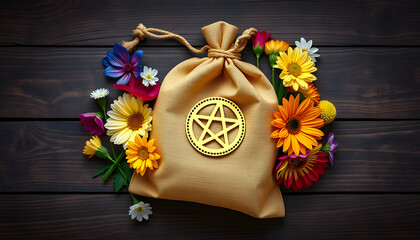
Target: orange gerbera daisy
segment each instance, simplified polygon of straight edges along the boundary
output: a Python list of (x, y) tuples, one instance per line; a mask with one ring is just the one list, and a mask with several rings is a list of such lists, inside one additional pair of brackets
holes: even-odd
[(324, 125), (324, 121), (318, 117), (322, 110), (318, 107), (314, 107), (314, 102), (310, 99), (305, 99), (299, 106), (299, 94), (295, 99), (292, 94), (289, 99), (289, 101), (283, 97), (282, 104), (278, 106), (280, 112), (273, 112), (275, 118), (271, 123), (271, 125), (277, 128), (271, 135), (272, 138), (279, 138), (277, 145), (277, 148), (283, 146), (283, 152), (290, 156), (293, 152), (296, 156), (301, 153), (306, 155), (306, 149), (312, 150), (313, 146), (318, 146), (317, 140), (320, 140), (324, 133), (318, 129)]
[(126, 155), (127, 163), (129, 163), (131, 168), (135, 169), (137, 173), (139, 173), (143, 176), (148, 168), (151, 170), (158, 168), (158, 164), (157, 160), (160, 159), (160, 155), (155, 152), (156, 148), (154, 145), (154, 139), (147, 141), (147, 136), (140, 137), (140, 135), (136, 135), (134, 141), (130, 141), (128, 144), (128, 148), (126, 151)]
[(308, 89), (306, 90), (302, 90), (304, 89), (300, 88), (299, 91), (305, 98), (305, 99), (309, 99), (313, 100), (316, 105), (319, 105), (320, 101), (320, 95), (313, 83), (308, 83)]

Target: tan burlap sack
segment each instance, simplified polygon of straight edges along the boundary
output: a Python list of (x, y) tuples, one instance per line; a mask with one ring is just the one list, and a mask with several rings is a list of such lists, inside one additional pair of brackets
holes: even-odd
[[(272, 131), (270, 123), (273, 119), (272, 112), (277, 110), (278, 103), (274, 89), (263, 73), (253, 65), (240, 61), (240, 54), (251, 35), (257, 33), (254, 28), (249, 29), (235, 41), (238, 27), (222, 22), (217, 22), (201, 28), (208, 45), (199, 50), (192, 48), (182, 37), (162, 30), (146, 29), (143, 25), (139, 25), (134, 46), (146, 35), (163, 38), (175, 37), (196, 53), (208, 50), (208, 57), (200, 58), (194, 57), (175, 66), (167, 75), (164, 80), (154, 108), (151, 137), (155, 139), (158, 153), (162, 156), (158, 169), (148, 172), (143, 176), (134, 173), (129, 189), (132, 193), (156, 198), (189, 201), (233, 209), (260, 218), (283, 217), (285, 212), (282, 197), (272, 173), (277, 153), (275, 142), (270, 136)], [(163, 34), (158, 36), (151, 31)], [(128, 50), (133, 47), (126, 44)]]

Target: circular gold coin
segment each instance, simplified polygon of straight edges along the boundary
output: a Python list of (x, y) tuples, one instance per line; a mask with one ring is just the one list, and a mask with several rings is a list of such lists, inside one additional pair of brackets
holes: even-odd
[[(245, 134), (245, 120), (242, 112), (238, 106), (235, 103), (228, 99), (220, 97), (212, 97), (201, 100), (189, 112), (186, 122), (186, 131), (187, 137), (194, 148), (205, 155), (212, 156), (220, 156), (225, 155), (235, 150), (241, 143)], [(218, 125), (220, 128), (216, 128), (212, 125)]]

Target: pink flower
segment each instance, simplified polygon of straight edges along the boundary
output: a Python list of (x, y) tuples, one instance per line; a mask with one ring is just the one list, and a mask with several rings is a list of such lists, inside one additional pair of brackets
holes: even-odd
[(252, 35), (253, 49), (253, 51), (256, 56), (257, 60), (257, 66), (259, 69), (259, 59), (261, 55), (264, 51), (264, 47), (267, 40), (271, 37), (271, 33), (267, 34), (267, 32), (263, 30), (264, 31), (258, 31), (256, 35)]
[[(263, 30), (264, 31), (258, 31), (257, 34), (252, 36), (253, 48), (257, 48), (258, 44), (259, 46), (259, 48), (263, 49), (264, 46), (267, 41), (271, 36), (271, 33), (266, 34), (268, 33), (267, 32)], [(261, 51), (260, 55), (262, 53)]]
[(101, 119), (96, 115), (92, 113), (84, 113), (79, 115), (79, 119), (81, 120), (81, 123), (86, 131), (90, 132), (90, 134), (102, 135), (104, 132), (104, 125)]
[(150, 85), (147, 87), (142, 84), (142, 79), (137, 79), (132, 75), (127, 85), (122, 85), (114, 84), (115, 88), (124, 90), (143, 100), (144, 101), (149, 101), (155, 99), (158, 95), (160, 88), (161, 84), (157, 82), (156, 85), (152, 86)]

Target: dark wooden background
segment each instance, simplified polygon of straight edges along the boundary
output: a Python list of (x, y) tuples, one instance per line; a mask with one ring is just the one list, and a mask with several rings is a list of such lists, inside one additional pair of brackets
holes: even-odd
[[(16, 0), (0, 2), (0, 134), (0, 239), (269, 239), (419, 239), (420, 229), (420, 147), (420, 7), (418, 1), (224, 1), (220, 0), (187, 2), (183, 1), (25, 1)], [(91, 180), (91, 175), (104, 164), (101, 160), (87, 158), (80, 153), (89, 135), (80, 125), (77, 114), (96, 110), (95, 102), (89, 99), (89, 93), (96, 88), (107, 87), (112, 91), (111, 99), (122, 93), (112, 87), (113, 81), (104, 77), (101, 60), (114, 43), (132, 39), (131, 33), (140, 21), (146, 26), (168, 30), (182, 35), (196, 47), (206, 44), (199, 28), (219, 20), (224, 20), (239, 27), (240, 32), (252, 26), (273, 33), (272, 38), (293, 43), (302, 36), (313, 41), (320, 50), (316, 83), (323, 98), (334, 103), (338, 111), (337, 120), (327, 129), (335, 132), (340, 145), (333, 168), (310, 188), (299, 192), (283, 191), (286, 210), (286, 218), (258, 220), (236, 211), (193, 203), (145, 198), (140, 198), (153, 206), (154, 213), (149, 222), (139, 223), (130, 220), (127, 212), (131, 202), (127, 192), (113, 193), (111, 181), (103, 185), (100, 178)], [(145, 52), (142, 64), (159, 69), (160, 80), (179, 62), (196, 55), (174, 40), (146, 39), (140, 46)], [(250, 46), (244, 50), (243, 59), (251, 63), (255, 61)], [(270, 75), (267, 58), (261, 60), (265, 74)]]

